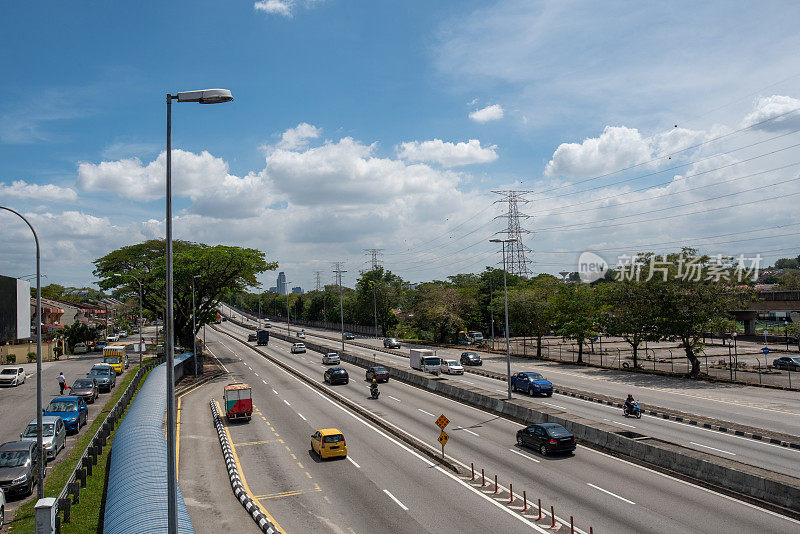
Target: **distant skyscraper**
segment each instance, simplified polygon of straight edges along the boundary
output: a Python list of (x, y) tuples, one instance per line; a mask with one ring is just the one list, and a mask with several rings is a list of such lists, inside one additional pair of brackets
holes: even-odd
[(269, 292), (277, 293), (277, 286), (274, 286), (269, 288)]
[(297, 294), (303, 294), (303, 291), (301, 287), (299, 286), (292, 288), (292, 293)]
[(286, 281), (286, 277), (284, 272), (279, 272), (277, 280), (277, 292), (282, 295), (286, 295), (288, 293)]

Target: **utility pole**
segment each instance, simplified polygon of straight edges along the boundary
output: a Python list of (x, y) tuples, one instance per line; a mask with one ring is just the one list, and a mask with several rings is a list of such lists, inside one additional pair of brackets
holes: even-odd
[(342, 281), (342, 274), (348, 271), (342, 269), (344, 262), (335, 262), (334, 265), (335, 269), (333, 271), (337, 276), (337, 285), (339, 286), (340, 300), (340, 310), (341, 332), (341, 352), (344, 353), (344, 345), (343, 312), (343, 304)]
[(532, 274), (529, 264), (532, 260), (526, 256), (526, 252), (533, 252), (522, 243), (522, 236), (532, 232), (521, 227), (520, 220), (530, 218), (528, 214), (520, 213), (518, 207), (519, 203), (527, 204), (529, 200), (524, 197), (534, 192), (525, 190), (496, 190), (492, 192), (503, 197), (495, 202), (507, 203), (507, 212), (497, 217), (508, 219), (506, 229), (497, 233), (506, 233), (508, 249), (507, 271), (514, 275), (527, 276)]
[(383, 249), (372, 248), (374, 249), (364, 249), (364, 252), (370, 255), (370, 259), (364, 262), (370, 264), (372, 270), (376, 269), (380, 266), (381, 260), (377, 257), (383, 254)]
[(495, 338), (494, 327), (494, 321), (492, 304), (493, 304), (492, 276), (493, 272), (491, 270), (489, 274), (490, 296), (490, 305), (491, 327), (491, 338), (492, 340), (491, 345), (493, 351), (494, 349)]

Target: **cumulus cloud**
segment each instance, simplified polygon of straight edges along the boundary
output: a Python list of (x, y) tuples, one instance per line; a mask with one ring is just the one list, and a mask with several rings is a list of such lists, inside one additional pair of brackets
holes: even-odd
[(72, 188), (65, 188), (52, 184), (29, 184), (23, 180), (17, 180), (8, 185), (0, 181), (0, 197), (24, 200), (55, 202), (65, 202), (77, 200), (77, 194)]
[(280, 142), (276, 145), (278, 149), (290, 150), (294, 150), (307, 147), (310, 140), (318, 138), (322, 131), (321, 129), (304, 122), (293, 128), (288, 129), (282, 134)]
[(294, 5), (294, 0), (261, 0), (254, 3), (254, 9), (268, 14), (275, 14), (287, 17), (292, 17), (292, 9)]
[(472, 139), (465, 143), (459, 143), (445, 142), (439, 139), (421, 142), (415, 141), (403, 143), (395, 148), (399, 158), (404, 160), (422, 162), (434, 162), (446, 167), (453, 167), (479, 163), (487, 163), (497, 160), (496, 145), (483, 147), (479, 140)]
[[(757, 124), (757, 129), (773, 132), (792, 131), (800, 128), (800, 100), (787, 96), (777, 95), (773, 95), (769, 97), (759, 97), (754, 104), (754, 110), (745, 117), (742, 122), (742, 127), (749, 127)], [(763, 124), (758, 124), (768, 120)]]
[(469, 113), (469, 118), (475, 122), (484, 123), (491, 121), (502, 119), (504, 115), (504, 111), (501, 105), (497, 104), (493, 104)]

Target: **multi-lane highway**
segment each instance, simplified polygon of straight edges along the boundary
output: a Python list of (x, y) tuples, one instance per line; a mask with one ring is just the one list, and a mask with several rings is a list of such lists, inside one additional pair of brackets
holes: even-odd
[[(301, 521), (299, 510), (307, 511), (306, 521), (318, 521), (320, 507), (331, 517), (357, 532), (386, 530), (402, 510), (402, 525), (414, 525), (418, 531), (455, 531), (464, 512), (471, 520), (465, 530), (474, 532), (485, 522), (490, 532), (506, 528), (522, 529), (507, 512), (427, 463), (319, 394), (237, 340), (216, 332), (209, 335), (212, 350), (223, 353), (230, 360), (229, 371), (254, 386), (254, 397), (261, 414), (246, 426), (234, 427), (233, 441), (242, 443), (244, 474), (261, 484), (253, 492), (265, 492), (262, 502), (277, 520)], [(598, 532), (700, 532), (745, 531), (785, 532), (800, 529), (800, 523), (581, 446), (574, 456), (546, 458), (516, 446), (514, 435), (520, 425), (395, 381), (382, 385), (380, 401), (369, 400), (363, 369), (344, 363), (352, 377), (349, 385), (337, 386), (334, 390), (431, 445), (439, 433), (433, 422), (441, 412), (450, 417), (448, 456), (468, 467), (472, 462), (491, 476), (497, 473), (501, 487), (512, 483), (517, 494), (525, 489), (530, 500), (541, 498), (545, 505), (552, 504), (558, 517), (567, 521), (572, 514), (583, 533), (591, 526)], [(308, 442), (313, 427), (338, 426), (346, 433), (353, 462), (315, 463), (308, 453)], [(290, 355), (289, 344), (273, 339), (265, 350), (308, 376), (321, 380), (324, 368), (317, 353)], [(358, 503), (370, 503), (370, 514), (347, 512), (354, 504), (329, 495), (333, 493), (355, 493)], [(228, 323), (221, 326), (241, 340), (246, 331)], [(429, 513), (430, 508), (463, 512), (454, 516)], [(284, 439), (284, 452), (272, 449), (278, 439)], [(420, 493), (423, 487), (435, 487), (435, 494)], [(371, 498), (362, 494), (363, 487), (368, 487)], [(298, 495), (279, 495), (299, 490)], [(374, 501), (375, 495), (389, 501)], [(305, 528), (312, 523), (294, 523)]]

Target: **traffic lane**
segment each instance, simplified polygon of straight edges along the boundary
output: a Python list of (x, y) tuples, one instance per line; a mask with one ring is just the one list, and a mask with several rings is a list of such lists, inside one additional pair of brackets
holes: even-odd
[[(253, 381), (265, 382), (276, 399), (270, 403), (269, 417), (274, 418), (279, 410), (295, 407), (297, 411), (282, 435), (292, 435), (294, 440), (307, 445), (312, 431), (319, 427), (336, 426), (347, 436), (350, 460), (348, 467), (369, 478), (366, 488), (378, 496), (379, 502), (354, 517), (363, 523), (365, 515), (380, 513), (388, 506), (396, 505), (426, 528), (409, 523), (409, 531), (481, 531), (492, 531), (495, 527), (519, 529), (520, 519), (500, 510), (488, 499), (477, 497), (483, 504), (471, 503), (473, 492), (446, 473), (440, 471), (424, 458), (339, 406), (262, 357), (252, 352), (244, 357), (244, 363), (253, 374)], [(484, 512), (495, 515), (499, 512), (501, 516), (477, 521), (471, 515), (485, 506)], [(299, 429), (298, 420), (308, 419), (305, 431)], [(326, 472), (329, 462), (313, 462)], [(338, 475), (332, 482), (338, 488), (343, 482)], [(420, 481), (424, 478), (425, 484), (420, 488)], [(403, 515), (403, 521), (408, 522), (408, 517)], [(454, 484), (462, 490), (453, 490)], [(365, 531), (377, 531), (365, 527)]]
[(232, 380), (227, 376), (223, 376), (182, 396), (180, 406), (178, 482), (196, 534), (217, 534), (221, 532), (261, 532), (250, 516), (233, 493), (208, 402), (215, 392)]
[[(568, 509), (570, 514), (580, 518), (591, 517), (594, 525), (602, 525), (615, 532), (623, 531), (638, 532), (649, 529), (656, 522), (669, 531), (701, 532), (708, 526), (709, 512), (704, 512), (701, 523), (693, 523), (684, 515), (686, 494), (701, 508), (712, 507), (719, 516), (715, 525), (732, 521), (731, 526), (746, 524), (756, 515), (755, 525), (772, 525), (773, 531), (780, 532), (787, 528), (783, 519), (755, 508), (744, 510), (748, 505), (582, 447), (573, 458), (544, 458), (535, 453), (514, 446), (515, 432), (522, 426), (395, 381), (382, 385), (381, 408), (375, 408), (379, 403), (366, 401), (366, 384), (356, 374), (361, 369), (344, 363), (355, 380), (349, 386), (337, 386), (336, 390), (421, 438), (429, 436), (432, 443), (439, 430), (432, 424), (438, 413), (445, 413), (453, 420), (447, 431), (454, 437), (448, 443), (449, 456), (457, 455), (466, 465), (478, 457), (489, 473), (499, 473), (501, 481), (533, 481), (533, 487), (549, 502), (555, 502), (558, 509)], [(317, 363), (300, 355), (284, 359), (312, 376)], [(624, 496), (632, 496), (637, 500), (632, 504)], [(574, 496), (587, 494), (577, 503)], [(559, 481), (557, 487), (552, 486), (554, 479)], [(382, 400), (393, 399), (394, 405)]]

